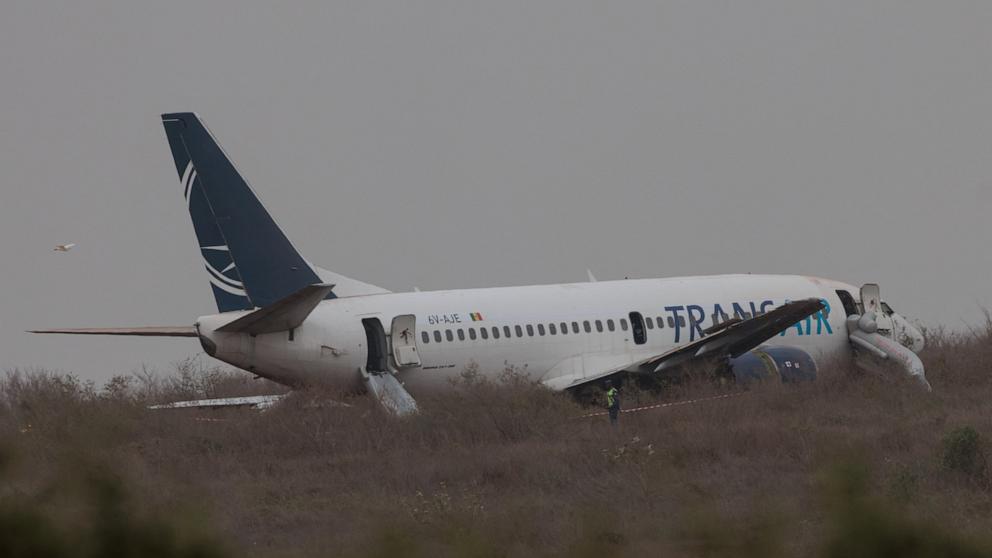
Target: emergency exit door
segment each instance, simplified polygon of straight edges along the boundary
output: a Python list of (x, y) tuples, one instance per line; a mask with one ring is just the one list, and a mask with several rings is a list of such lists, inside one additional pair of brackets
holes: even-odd
[(416, 319), (414, 315), (401, 315), (394, 318), (392, 322), (391, 335), (392, 352), (397, 368), (420, 367), (421, 361), (417, 347), (416, 324)]
[(892, 337), (893, 323), (888, 311), (886, 312), (880, 297), (880, 289), (877, 284), (867, 283), (862, 286), (861, 293), (863, 310), (865, 314), (873, 313), (878, 333), (885, 336)]
[(877, 314), (881, 313), (880, 287), (876, 284), (868, 283), (862, 286), (861, 291), (861, 297), (863, 313), (873, 312)]

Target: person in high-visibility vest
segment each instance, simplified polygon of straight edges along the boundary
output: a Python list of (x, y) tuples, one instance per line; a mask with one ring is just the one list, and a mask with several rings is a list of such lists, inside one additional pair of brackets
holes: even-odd
[(605, 384), (607, 389), (606, 394), (609, 417), (611, 425), (617, 425), (618, 417), (620, 410), (620, 399), (619, 392), (616, 387), (614, 387), (611, 380), (607, 380)]

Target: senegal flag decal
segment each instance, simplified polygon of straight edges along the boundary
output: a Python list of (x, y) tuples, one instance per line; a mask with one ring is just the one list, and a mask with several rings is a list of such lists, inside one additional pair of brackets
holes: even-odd
[(470, 313), (471, 320), (474, 322), (477, 321), (483, 321), (483, 317), (482, 317), (481, 313)]

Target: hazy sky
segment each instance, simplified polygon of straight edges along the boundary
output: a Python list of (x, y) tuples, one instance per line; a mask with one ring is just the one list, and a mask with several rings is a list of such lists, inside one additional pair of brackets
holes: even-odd
[[(0, 286), (0, 368), (37, 366), (67, 370), (98, 380), (147, 365), (160, 368), (200, 350), (195, 340), (30, 336), (24, 328), (64, 326), (185, 325), (215, 309), (159, 117), (163, 111), (196, 111), (204, 118), (292, 241), (315, 264), (394, 290), (429, 289), (581, 281), (590, 267), (600, 279), (742, 272), (812, 273), (858, 284), (875, 280), (896, 310), (929, 323), (961, 328), (980, 319), (979, 305), (992, 306), (992, 1), (673, 2), (530, 1), (466, 2), (123, 2), (49, 3), (5, 0), (0, 19)], [(55, 253), (54, 244), (78, 242), (72, 253)]]

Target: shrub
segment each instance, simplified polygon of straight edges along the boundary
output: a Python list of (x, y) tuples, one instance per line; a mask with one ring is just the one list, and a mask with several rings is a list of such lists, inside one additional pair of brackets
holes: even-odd
[(980, 436), (974, 428), (967, 426), (954, 429), (943, 438), (943, 466), (947, 469), (960, 472), (974, 478), (984, 478), (986, 474), (986, 461), (980, 446)]
[(990, 549), (981, 543), (956, 534), (932, 522), (920, 522), (904, 515), (869, 496), (869, 473), (865, 466), (858, 464), (845, 464), (828, 472), (825, 497), (830, 530), (821, 553), (825, 558), (868, 558), (886, 556), (899, 556), (904, 558), (949, 556), (981, 558), (989, 555)]

